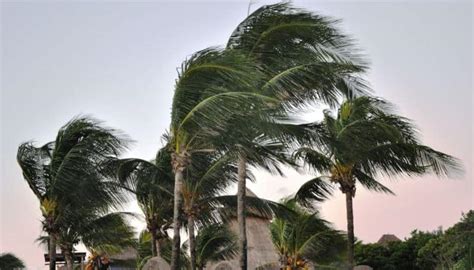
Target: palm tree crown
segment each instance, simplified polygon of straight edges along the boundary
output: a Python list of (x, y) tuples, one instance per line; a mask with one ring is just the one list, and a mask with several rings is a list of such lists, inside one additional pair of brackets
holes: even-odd
[(84, 213), (91, 209), (95, 211), (109, 209), (110, 206), (119, 204), (123, 201), (123, 197), (117, 185), (106, 177), (105, 165), (109, 159), (118, 156), (126, 147), (128, 139), (116, 130), (103, 127), (99, 121), (86, 117), (75, 117), (60, 129), (55, 140), (40, 147), (35, 147), (33, 143), (29, 142), (21, 144), (18, 150), (17, 159), (23, 173), (24, 178), (39, 201), (43, 217), (43, 229), (49, 234), (50, 244), (50, 269), (54, 269), (56, 243), (60, 233), (66, 232), (69, 225), (74, 223), (81, 216), (77, 213)]
[(457, 160), (448, 155), (421, 144), (413, 124), (407, 119), (392, 113), (391, 105), (380, 99), (365, 96), (345, 101), (340, 107), (335, 117), (329, 111), (325, 111), (323, 121), (305, 125), (314, 132), (313, 146), (305, 146), (296, 151), (295, 156), (302, 159), (309, 167), (323, 175), (305, 183), (296, 194), (296, 199), (303, 204), (307, 205), (314, 201), (325, 199), (333, 190), (331, 184), (336, 184), (346, 196), (346, 204), (348, 213), (349, 261), (349, 267), (352, 267), (354, 238), (353, 229), (352, 199), (355, 195), (356, 183), (370, 190), (379, 192), (392, 193), (392, 191), (377, 180), (380, 176), (409, 175), (418, 175), (431, 172), (437, 175), (446, 175), (460, 170)]

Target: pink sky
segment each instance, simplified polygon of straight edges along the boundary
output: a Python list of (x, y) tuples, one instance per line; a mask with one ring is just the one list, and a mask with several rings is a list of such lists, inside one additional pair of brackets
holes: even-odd
[[(15, 161), (16, 149), (21, 142), (32, 139), (42, 144), (53, 139), (59, 127), (79, 113), (90, 114), (125, 132), (138, 142), (126, 156), (152, 158), (160, 145), (160, 136), (168, 126), (176, 69), (184, 58), (196, 50), (224, 43), (233, 29), (246, 15), (248, 2), (172, 2), (115, 3), (103, 1), (87, 2), (39, 2), (2, 2), (1, 138), (0, 233), (0, 252), (13, 252), (26, 261), (28, 269), (43, 269), (42, 251), (34, 242), (40, 232), (40, 213), (36, 199), (27, 186)], [(465, 174), (457, 179), (439, 179), (429, 176), (413, 179), (387, 179), (384, 183), (395, 191), (397, 196), (372, 193), (359, 189), (355, 201), (355, 224), (357, 237), (368, 242), (376, 241), (385, 232), (406, 238), (413, 229), (434, 230), (441, 226), (447, 228), (459, 220), (461, 213), (473, 208), (474, 202), (472, 179), (473, 151), (473, 30), (472, 1), (441, 2), (417, 1), (411, 3), (403, 2), (313, 1), (309, 2), (293, 1), (296, 6), (343, 19), (342, 28), (356, 38), (373, 63), (369, 77), (376, 94), (396, 103), (402, 114), (414, 120), (422, 132), (424, 143), (462, 159)], [(308, 177), (288, 170), (286, 179), (257, 172), (258, 182), (249, 186), (259, 196), (276, 200), (295, 191)], [(331, 200), (321, 205), (323, 216), (341, 229), (345, 229), (345, 210), (343, 197), (337, 193)], [(251, 9), (270, 1), (258, 1)], [(317, 117), (318, 112), (309, 115), (308, 120)]]

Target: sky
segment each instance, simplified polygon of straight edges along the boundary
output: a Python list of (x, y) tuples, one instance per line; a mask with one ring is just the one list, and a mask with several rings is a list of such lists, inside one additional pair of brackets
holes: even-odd
[[(30, 139), (41, 145), (54, 139), (58, 129), (77, 114), (90, 115), (102, 120), (109, 126), (120, 129), (136, 141), (126, 156), (151, 159), (161, 145), (160, 137), (169, 126), (170, 110), (177, 69), (183, 60), (195, 51), (211, 46), (223, 45), (235, 27), (247, 15), (248, 1), (186, 1), (113, 2), (109, 1), (37, 1), (1, 2), (1, 117), (0, 252), (13, 252), (26, 262), (28, 269), (44, 269), (42, 251), (34, 241), (40, 233), (40, 212), (38, 202), (23, 179), (15, 158), (18, 145)], [(401, 114), (414, 120), (421, 132), (423, 143), (460, 158), (465, 168), (464, 174), (456, 179), (438, 179), (434, 176), (382, 179), (397, 195), (393, 196), (368, 192), (359, 188), (354, 203), (356, 237), (366, 242), (375, 242), (383, 233), (392, 233), (401, 238), (407, 237), (413, 229), (434, 230), (441, 226), (446, 228), (458, 221), (462, 213), (474, 208), (473, 166), (473, 5), (471, 1), (293, 1), (293, 5), (342, 20), (341, 28), (355, 39), (371, 61), (371, 68), (368, 77), (376, 95), (395, 103)], [(256, 171), (257, 182), (248, 185), (260, 197), (277, 200), (296, 191), (298, 187), (313, 176), (286, 170), (286, 177), (279, 177)], [(320, 206), (322, 215), (340, 229), (345, 229), (345, 209), (343, 195), (338, 194)], [(320, 114), (320, 107), (306, 116), (308, 120), (316, 120)], [(252, 10), (272, 1), (253, 1)], [(139, 231), (144, 228), (141, 221), (133, 221)], [(138, 211), (136, 205), (131, 201), (129, 208)]]

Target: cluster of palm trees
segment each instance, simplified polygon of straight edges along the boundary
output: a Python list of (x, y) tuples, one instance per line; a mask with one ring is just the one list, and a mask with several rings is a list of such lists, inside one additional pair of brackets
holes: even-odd
[[(183, 256), (180, 229), (187, 228), (191, 269), (203, 268), (207, 261), (238, 256), (241, 269), (247, 269), (246, 212), (250, 209), (277, 216), (271, 226), (272, 238), (281, 257), (282, 266), (297, 270), (308, 261), (317, 261), (327, 257), (328, 251), (338, 254), (341, 234), (333, 230), (311, 210), (314, 203), (328, 199), (336, 186), (345, 194), (347, 210), (347, 268), (353, 268), (354, 224), (352, 206), (357, 184), (370, 190), (392, 193), (378, 181), (381, 176), (432, 174), (443, 175), (459, 169), (457, 161), (452, 157), (421, 144), (411, 121), (394, 113), (389, 103), (370, 95), (370, 90), (363, 78), (368, 65), (350, 39), (337, 28), (337, 21), (280, 3), (259, 8), (238, 25), (224, 48), (208, 48), (192, 54), (182, 65), (176, 82), (172, 108), (170, 131), (165, 137), (166, 143), (154, 160), (120, 159), (119, 155), (125, 148), (127, 140), (115, 130), (108, 129), (87, 118), (74, 119), (60, 130), (56, 141), (37, 148), (30, 143), (19, 146), (18, 159), (25, 178), (40, 201), (43, 217), (43, 226), (49, 237), (52, 261), (56, 244), (68, 258), (74, 245), (80, 241), (95, 249), (126, 245), (130, 229), (124, 221), (124, 213), (109, 212), (125, 200), (124, 190), (134, 193), (144, 214), (150, 238), (152, 256), (163, 255), (162, 248), (165, 244), (171, 248), (169, 259), (173, 270), (183, 268)], [(246, 181), (252, 178), (251, 168), (259, 168), (281, 175), (283, 166), (304, 167), (318, 176), (302, 186), (293, 198), (279, 204), (246, 196)], [(312, 123), (301, 122), (297, 114), (315, 104), (326, 104), (331, 108), (324, 112), (323, 120)], [(236, 245), (232, 236), (221, 224), (231, 215), (237, 216), (239, 228)], [(237, 182), (238, 196), (223, 196), (223, 191)], [(223, 240), (209, 246), (202, 243), (215, 240), (209, 235), (221, 230)], [(306, 235), (312, 241), (294, 242), (294, 235)], [(108, 225), (121, 227), (112, 235), (105, 231)], [(172, 242), (168, 237), (169, 229), (173, 229)], [(218, 247), (213, 250), (205, 250), (210, 246)]]

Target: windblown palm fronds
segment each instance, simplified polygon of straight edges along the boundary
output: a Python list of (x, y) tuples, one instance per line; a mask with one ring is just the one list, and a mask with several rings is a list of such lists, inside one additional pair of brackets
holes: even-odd
[(391, 190), (376, 179), (384, 176), (407, 175), (419, 175), (427, 173), (433, 173), (440, 176), (448, 176), (461, 170), (459, 162), (453, 157), (421, 144), (416, 130), (411, 121), (392, 112), (392, 106), (387, 102), (377, 98), (367, 97), (361, 97), (345, 101), (339, 108), (336, 116), (326, 110), (323, 121), (305, 125), (314, 131), (314, 140), (311, 146), (301, 148), (295, 152), (295, 156), (300, 159), (312, 169), (322, 175), (307, 182), (300, 188), (296, 195), (296, 199), (304, 205), (310, 206), (311, 202), (327, 198), (333, 191), (331, 184), (336, 184), (346, 196), (346, 203), (348, 214), (348, 243), (349, 267), (353, 267), (353, 254), (354, 236), (352, 206), (352, 201), (356, 191), (356, 183), (369, 190), (393, 194)]

